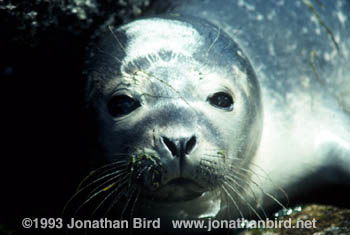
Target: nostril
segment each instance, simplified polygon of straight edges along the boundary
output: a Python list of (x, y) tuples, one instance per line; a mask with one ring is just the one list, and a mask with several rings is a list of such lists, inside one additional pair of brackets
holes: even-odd
[(176, 156), (177, 154), (177, 148), (174, 142), (173, 142), (166, 137), (162, 137), (163, 141), (166, 146), (171, 152), (173, 156)]
[(193, 149), (196, 144), (196, 137), (194, 136), (192, 136), (187, 142), (185, 146), (185, 154), (189, 154)]
[(182, 157), (191, 153), (196, 145), (196, 141), (197, 141), (195, 136), (193, 136), (190, 138), (185, 138), (171, 139), (164, 136), (161, 137), (161, 138), (164, 145), (171, 153), (174, 156), (178, 157)]

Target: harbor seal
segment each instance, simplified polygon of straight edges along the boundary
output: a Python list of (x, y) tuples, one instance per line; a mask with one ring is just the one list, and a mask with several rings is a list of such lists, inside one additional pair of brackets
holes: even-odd
[(107, 164), (91, 173), (68, 204), (73, 216), (102, 217), (109, 216), (122, 219), (145, 218), (150, 220), (160, 218), (161, 228), (167, 231), (173, 226), (172, 221), (188, 219), (206, 220), (211, 219), (262, 218), (272, 208), (284, 205), (302, 193), (310, 192), (319, 186), (327, 184), (340, 184), (348, 188), (350, 181), (350, 140), (349, 95), (345, 92), (350, 83), (350, 23), (347, 17), (350, 8), (348, 1), (324, 2), (302, 0), (298, 1), (194, 1), (166, 1), (148, 17), (136, 20), (109, 32), (91, 53), (89, 60), (86, 99), (96, 116), (99, 139)]

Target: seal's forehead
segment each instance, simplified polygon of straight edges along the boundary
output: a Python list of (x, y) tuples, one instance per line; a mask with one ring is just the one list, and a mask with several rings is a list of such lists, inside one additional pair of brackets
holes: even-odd
[(125, 61), (130, 61), (138, 57), (143, 57), (157, 52), (161, 50), (170, 51), (176, 54), (181, 54), (186, 56), (190, 56), (200, 48), (204, 43), (203, 37), (191, 25), (181, 21), (158, 18), (154, 18), (150, 19), (138, 20), (119, 28), (124, 31), (128, 39), (126, 45), (125, 44), (126, 56)]

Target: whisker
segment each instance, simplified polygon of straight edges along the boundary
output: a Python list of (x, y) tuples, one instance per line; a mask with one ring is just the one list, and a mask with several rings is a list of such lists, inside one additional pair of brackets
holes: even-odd
[[(251, 182), (253, 184), (258, 188), (267, 196), (274, 201), (280, 206), (284, 209), (286, 209), (286, 207), (275, 197), (271, 194), (265, 191), (259, 184), (254, 181), (250, 179), (249, 182)], [(287, 206), (289, 203), (289, 198), (287, 194), (283, 189), (284, 188), (279, 187), (278, 185), (274, 184), (272, 180), (269, 176), (266, 176), (265, 179), (268, 179), (270, 182), (272, 184), (277, 188), (283, 193), (287, 200)], [(255, 174), (255, 172), (254, 171), (242, 168), (237, 168), (240, 170), (251, 173)], [(256, 176), (260, 176), (262, 175), (258, 175)], [(267, 173), (265, 174), (267, 175)]]
[(148, 169), (149, 170), (150, 170), (152, 166), (144, 166), (144, 168), (140, 170), (137, 176), (136, 177), (137, 181), (139, 179), (144, 171)]
[(118, 42), (118, 44), (125, 54), (127, 54), (127, 53), (124, 47), (115, 33), (110, 25), (108, 25), (108, 28), (117, 42)]
[[(88, 203), (93, 199), (97, 197), (100, 194), (106, 191), (105, 189), (100, 189), (102, 190), (99, 190), (93, 194), (88, 197), (89, 198), (85, 200), (78, 208), (75, 212), (74, 211), (73, 217), (76, 216), (79, 211)], [(113, 183), (108, 187), (111, 188), (116, 185), (115, 184), (115, 183)]]
[(104, 172), (100, 172), (100, 174), (96, 175), (96, 179), (95, 179), (90, 183), (93, 183), (97, 181), (97, 180), (104, 179), (107, 177), (112, 176), (115, 174), (120, 173), (128, 171), (127, 170), (128, 165), (124, 165), (122, 166), (116, 166), (112, 168), (108, 169), (107, 168)]
[(261, 221), (262, 219), (262, 218), (258, 212), (257, 214), (257, 212), (246, 199), (242, 196), (240, 192), (239, 192), (233, 187), (229, 184), (228, 184), (225, 182), (223, 182), (226, 186), (230, 188), (236, 195), (240, 197), (242, 201), (246, 202), (248, 206)]
[(212, 49), (219, 38), (221, 30), (219, 26), (218, 28), (216, 37), (209, 47), (206, 53), (207, 58), (209, 55), (210, 50)]
[(130, 218), (130, 222), (132, 220), (136, 205), (138, 200), (141, 193), (141, 189), (139, 187), (135, 198), (135, 199), (131, 208), (130, 215), (129, 220)]
[[(226, 156), (222, 153), (223, 154), (203, 154), (204, 156), (214, 158), (219, 158), (221, 159), (225, 157)], [(243, 159), (238, 158), (234, 158), (230, 157), (229, 160), (232, 161), (240, 161)], [(202, 158), (205, 159), (205, 157)]]
[[(110, 189), (110, 185), (106, 187), (105, 185), (109, 184), (111, 182), (120, 177), (122, 177), (127, 174), (126, 171), (122, 171), (124, 172), (119, 172), (119, 174), (115, 175), (111, 178), (107, 180), (95, 188), (90, 192), (88, 196), (89, 196), (101, 188), (103, 188), (104, 191), (106, 191)], [(122, 179), (119, 179), (115, 182), (113, 183), (116, 184), (120, 182), (120, 181), (124, 179), (125, 178), (120, 178)]]
[[(126, 167), (129, 165), (122, 165), (118, 166), (115, 166), (111, 168), (99, 173), (98, 175), (94, 175), (94, 177), (101, 177), (96, 179), (87, 185), (83, 187), (83, 189), (104, 179), (108, 177), (121, 172), (126, 171)], [(82, 186), (83, 186), (83, 183), (80, 183), (78, 189), (78, 191), (80, 191)], [(93, 176), (89, 176), (90, 179)], [(87, 181), (87, 179), (84, 179), (84, 181)], [(125, 167), (124, 169), (121, 167)], [(119, 169), (120, 168), (122, 169)], [(109, 173), (110, 172), (112, 173)]]
[[(105, 217), (115, 205), (117, 202), (118, 204), (118, 202), (122, 195), (125, 190), (125, 187), (123, 190), (118, 193), (120, 194), (117, 194), (117, 195), (113, 200), (108, 208), (104, 214), (103, 217)], [(128, 176), (129, 178), (131, 174), (129, 172), (125, 177), (125, 181), (121, 184), (114, 190), (115, 192), (126, 185), (127, 181), (126, 179)]]
[(283, 188), (278, 185), (276, 185), (267, 172), (261, 167), (253, 163), (252, 164), (252, 165), (261, 170), (266, 176), (266, 177), (272, 185), (279, 189), (284, 195), (287, 201), (287, 206), (289, 203), (289, 198), (287, 193)]
[(137, 188), (136, 185), (133, 185), (131, 191), (129, 187), (128, 191), (127, 194), (128, 194), (128, 198), (126, 203), (122, 211), (120, 216), (120, 220), (124, 219), (123, 218), (123, 216), (131, 200), (133, 195), (135, 192)]
[(106, 164), (102, 166), (95, 170), (95, 172), (98, 172), (107, 168), (108, 169), (110, 167), (112, 167), (116, 165), (124, 165), (128, 163), (128, 160), (124, 159), (126, 160), (122, 159), (124, 160), (115, 161), (108, 164)]
[[(241, 180), (240, 178), (233, 175), (230, 176), (226, 175), (225, 178), (228, 179), (228, 180), (236, 185), (244, 191), (247, 191), (247, 187), (246, 189), (247, 185), (249, 189), (249, 193), (250, 191), (252, 196), (253, 196), (254, 200), (258, 205), (259, 203), (259, 201), (254, 191), (249, 183), (246, 183), (245, 186), (243, 186), (238, 182), (236, 181), (239, 180)], [(262, 211), (265, 217), (267, 217), (267, 215), (265, 211), (262, 207), (259, 207)], [(235, 177), (237, 180), (235, 180), (235, 178), (234, 180)], [(231, 178), (233, 177), (234, 177), (234, 178)]]
[(107, 52), (98, 47), (96, 47), (96, 51), (97, 50), (101, 53), (111, 57), (115, 59), (118, 63), (122, 64), (122, 62), (119, 58), (114, 55)]
[(224, 191), (226, 195), (227, 196), (228, 196), (231, 201), (232, 201), (239, 213), (242, 219), (243, 217), (244, 219), (244, 216), (236, 201), (234, 200), (231, 194), (230, 194), (225, 186), (225, 185), (222, 184), (221, 187)]
[[(109, 198), (117, 192), (117, 190), (118, 190), (126, 183), (122, 183), (122, 184), (116, 186), (116, 188), (114, 188), (112, 192), (111, 192), (107, 195), (106, 196), (99, 204), (94, 210), (92, 213), (90, 218), (92, 218), (92, 216), (94, 216), (97, 211)], [(119, 182), (124, 180), (128, 177), (126, 176), (125, 177), (124, 176), (122, 180), (121, 178)]]
[(119, 183), (122, 179), (117, 180), (117, 181), (112, 183), (106, 187), (104, 187), (104, 186), (112, 181), (117, 178), (121, 176), (123, 174), (119, 174), (119, 175), (113, 177), (107, 181), (97, 187), (91, 192), (89, 194), (87, 197), (88, 197), (78, 208), (74, 213), (73, 216), (77, 216), (75, 215), (88, 203), (93, 199), (95, 198), (102, 193), (107, 191), (108, 190), (109, 190)]
[(95, 184), (110, 176), (112, 176), (116, 174), (117, 173), (113, 173), (106, 175), (98, 179), (87, 185), (83, 188), (76, 192), (68, 201), (65, 205), (62, 211), (62, 215), (64, 215), (68, 207), (77, 196), (80, 195), (89, 188)]

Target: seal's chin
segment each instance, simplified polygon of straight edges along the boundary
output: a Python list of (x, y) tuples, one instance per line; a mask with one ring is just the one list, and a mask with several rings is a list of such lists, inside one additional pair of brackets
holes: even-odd
[(193, 180), (185, 178), (177, 178), (170, 181), (166, 184), (160, 187), (154, 191), (145, 190), (143, 193), (143, 197), (153, 201), (155, 200), (159, 203), (180, 202), (189, 201), (199, 197), (207, 190), (203, 187)]

